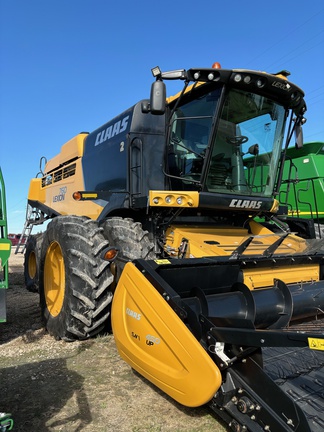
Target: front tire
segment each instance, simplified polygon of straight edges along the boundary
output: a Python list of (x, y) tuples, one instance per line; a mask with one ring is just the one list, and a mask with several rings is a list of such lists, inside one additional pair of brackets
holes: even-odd
[(132, 218), (112, 217), (107, 219), (103, 225), (104, 235), (111, 247), (116, 247), (119, 249), (119, 253), (116, 259), (112, 264), (115, 279), (114, 283), (116, 286), (124, 267), (127, 262), (137, 259), (155, 259), (156, 255), (154, 252), (154, 244), (149, 239), (149, 235), (148, 231), (144, 231), (140, 222), (135, 222)]
[(100, 333), (106, 328), (110, 313), (112, 294), (110, 288), (113, 278), (109, 268), (109, 263), (101, 259), (100, 254), (107, 247), (107, 243), (102, 234), (102, 230), (95, 221), (84, 217), (70, 216), (60, 216), (53, 219), (48, 226), (44, 236), (41, 252), (40, 269), (40, 300), (43, 318), (48, 332), (57, 339), (69, 341), (77, 339), (86, 339)]

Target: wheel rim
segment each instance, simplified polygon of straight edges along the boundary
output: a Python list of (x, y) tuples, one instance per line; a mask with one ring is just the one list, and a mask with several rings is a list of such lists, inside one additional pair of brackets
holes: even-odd
[(63, 305), (65, 289), (65, 272), (63, 254), (60, 245), (56, 242), (50, 243), (50, 245), (46, 253), (44, 268), (44, 292), (46, 305), (49, 312), (55, 318), (60, 312)]
[(36, 259), (36, 255), (34, 251), (31, 251), (28, 260), (28, 274), (30, 278), (30, 279), (34, 279), (36, 275), (37, 267)]

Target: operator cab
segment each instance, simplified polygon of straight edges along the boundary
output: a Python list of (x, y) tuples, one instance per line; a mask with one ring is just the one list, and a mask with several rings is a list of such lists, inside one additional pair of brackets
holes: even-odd
[[(172, 114), (168, 145), (167, 171), (171, 177), (171, 184), (173, 189), (198, 190), (230, 194), (240, 194), (264, 196), (271, 196), (274, 186), (285, 129), (286, 109), (281, 105), (261, 95), (232, 88), (224, 92), (222, 86), (206, 92), (197, 97), (197, 92), (190, 92), (191, 98), (184, 96), (182, 101)], [(251, 168), (251, 157), (253, 161), (251, 170), (247, 168), (247, 160)], [(198, 90), (201, 94), (205, 86), (201, 86)]]
[[(232, 70), (222, 69), (218, 63), (211, 69), (196, 69), (161, 72), (158, 67), (151, 70), (157, 81), (152, 85), (150, 105), (152, 114), (166, 114), (168, 129), (164, 172), (168, 179), (170, 190), (194, 190), (207, 194), (226, 194), (228, 198), (242, 195), (268, 200), (275, 196), (282, 174), (282, 150), (286, 151), (294, 132), (296, 136), (296, 147), (302, 146), (302, 124), (306, 121), (303, 116), (306, 110), (303, 91), (286, 79), (290, 72), (282, 71), (276, 74), (246, 70)], [(162, 104), (165, 93), (163, 79), (180, 79), (186, 81), (182, 93), (167, 99), (167, 104)], [(189, 82), (195, 83), (189, 86)]]

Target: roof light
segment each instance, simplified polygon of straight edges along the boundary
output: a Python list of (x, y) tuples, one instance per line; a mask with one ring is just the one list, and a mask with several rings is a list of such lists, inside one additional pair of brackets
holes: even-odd
[(236, 74), (234, 77), (234, 81), (236, 82), (240, 82), (242, 80), (242, 76), (240, 74)]
[(215, 69), (221, 69), (221, 66), (219, 62), (215, 62), (214, 64), (213, 62), (212, 68)]
[(152, 68), (151, 71), (153, 75), (155, 78), (161, 76), (161, 71), (159, 67), (159, 66)]
[(262, 79), (258, 79), (256, 83), (257, 87), (261, 88), (262, 87), (264, 86), (264, 81)]
[(208, 76), (208, 80), (212, 81), (214, 78), (214, 74), (213, 73), (209, 73)]

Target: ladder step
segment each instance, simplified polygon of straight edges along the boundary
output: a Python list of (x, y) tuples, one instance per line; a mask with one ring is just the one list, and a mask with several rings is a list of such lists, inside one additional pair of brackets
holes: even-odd
[(25, 251), (27, 242), (31, 234), (32, 230), (35, 225), (39, 225), (49, 219), (49, 217), (37, 208), (33, 208), (28, 204), (27, 204), (25, 224), (20, 238), (15, 250), (15, 254), (20, 253), (24, 253)]

